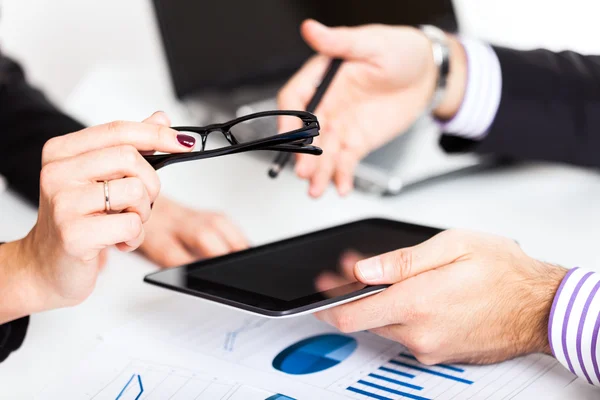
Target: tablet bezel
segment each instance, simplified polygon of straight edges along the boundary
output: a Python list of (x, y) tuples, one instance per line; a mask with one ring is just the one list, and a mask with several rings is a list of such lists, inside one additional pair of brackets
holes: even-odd
[[(433, 236), (442, 231), (440, 229), (380, 218), (368, 218), (298, 236), (215, 258), (204, 260), (178, 267), (159, 271), (145, 276), (144, 281), (151, 284), (215, 302), (238, 309), (270, 318), (279, 318), (302, 314), (322, 309), (380, 292), (391, 285), (381, 285), (367, 286), (357, 282), (328, 291), (338, 293), (343, 288), (350, 289), (354, 285), (357, 289), (339, 296), (328, 297), (326, 292), (321, 292), (289, 301), (283, 300), (217, 283), (207, 281), (192, 277), (192, 281), (188, 279), (191, 271), (223, 262), (242, 256), (246, 257), (253, 252), (267, 250), (311, 237), (322, 235), (329, 235), (337, 231), (351, 229), (360, 224), (380, 224), (403, 230), (417, 230), (428, 235)], [(185, 278), (187, 282), (182, 283)]]

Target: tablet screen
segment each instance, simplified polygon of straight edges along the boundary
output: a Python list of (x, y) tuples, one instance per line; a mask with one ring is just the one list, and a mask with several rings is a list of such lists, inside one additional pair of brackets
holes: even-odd
[(377, 293), (390, 285), (366, 285), (355, 280), (353, 272), (355, 262), (367, 257), (418, 244), (439, 233), (440, 229), (381, 219), (368, 219), (334, 227), (212, 259), (204, 260), (177, 268), (166, 269), (146, 276), (144, 281), (166, 288), (209, 300), (268, 317), (283, 317), (297, 315)]
[(187, 270), (190, 278), (206, 281), (288, 302), (326, 291), (342, 294), (365, 286), (357, 283), (353, 273), (354, 264), (360, 259), (417, 244), (431, 237), (432, 233), (429, 229), (416, 229), (409, 225), (402, 229), (395, 223), (379, 220), (368, 220), (323, 231), (293, 239), (261, 247), (229, 257), (213, 264)]

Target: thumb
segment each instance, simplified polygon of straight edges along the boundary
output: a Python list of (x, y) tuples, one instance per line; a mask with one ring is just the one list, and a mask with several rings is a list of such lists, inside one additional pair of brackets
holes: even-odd
[[(169, 127), (171, 126), (171, 121), (167, 114), (161, 111), (155, 111), (151, 116), (147, 118), (142, 121), (144, 123)], [(155, 151), (140, 151), (141, 154), (145, 156), (155, 154)], [(185, 146), (188, 147), (190, 146)]]
[(360, 261), (354, 266), (354, 273), (357, 280), (367, 284), (391, 284), (402, 281), (427, 271), (447, 265), (455, 261), (464, 255), (461, 244), (467, 238), (457, 231), (445, 231), (418, 245), (394, 251)]
[(170, 127), (171, 123), (170, 119), (167, 114), (161, 111), (155, 111), (150, 117), (146, 118), (143, 122), (146, 123), (168, 127)]
[(372, 41), (373, 37), (368, 32), (372, 28), (368, 26), (360, 27), (342, 27), (330, 28), (314, 20), (310, 19), (303, 22), (301, 29), (301, 33), (307, 44), (317, 52), (330, 57), (346, 59), (366, 59), (372, 57), (374, 47)]

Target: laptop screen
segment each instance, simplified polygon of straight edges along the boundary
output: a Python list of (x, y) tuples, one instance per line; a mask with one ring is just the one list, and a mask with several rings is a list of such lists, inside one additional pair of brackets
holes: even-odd
[(430, 23), (455, 32), (457, 25), (451, 0), (282, 0), (263, 0), (259, 1), (237, 0), (199, 1), (187, 0), (153, 0), (176, 94), (180, 98), (201, 93), (206, 90), (229, 89), (242, 86), (257, 85), (284, 80), (293, 74), (312, 53), (299, 34), (299, 25), (305, 18), (313, 18), (331, 26), (343, 25), (351, 26), (369, 23), (400, 24), (415, 24)]

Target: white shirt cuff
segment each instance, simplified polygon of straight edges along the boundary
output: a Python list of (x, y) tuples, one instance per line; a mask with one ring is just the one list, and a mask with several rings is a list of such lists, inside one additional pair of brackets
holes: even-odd
[(440, 123), (440, 127), (444, 133), (474, 140), (480, 140), (484, 138), (495, 117), (500, 104), (502, 85), (502, 77), (500, 63), (496, 54), (490, 46), (480, 41), (462, 37), (461, 42), (465, 50), (467, 58), (467, 84), (463, 101), (456, 115), (451, 120)]

